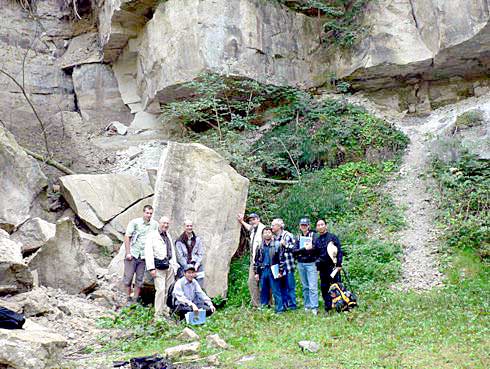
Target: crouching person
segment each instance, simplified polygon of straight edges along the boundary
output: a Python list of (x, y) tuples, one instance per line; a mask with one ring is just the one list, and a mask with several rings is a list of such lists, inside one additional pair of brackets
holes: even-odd
[(175, 312), (179, 317), (180, 319), (184, 319), (186, 313), (193, 311), (196, 312), (200, 309), (206, 310), (206, 315), (209, 316), (216, 310), (210, 298), (205, 293), (197, 281), (195, 280), (196, 272), (194, 265), (190, 264), (185, 267), (184, 276), (178, 280), (175, 284), (173, 292), (173, 297), (175, 305)]
[(154, 304), (155, 310), (155, 318), (163, 316), (168, 317), (170, 314), (170, 310), (166, 303), (168, 290), (170, 286), (175, 280), (175, 276), (179, 267), (177, 260), (176, 252), (171, 238), (168, 232), (169, 226), (169, 217), (162, 217), (159, 222), (158, 230), (153, 231), (149, 233), (146, 239), (145, 249), (146, 263), (146, 268), (154, 279), (155, 293), (155, 300)]
[(260, 282), (260, 303), (263, 308), (269, 305), (270, 296), (271, 290), (274, 299), (276, 313), (282, 313), (285, 309), (281, 293), (280, 284), (280, 280), (285, 273), (285, 261), (283, 253), (279, 243), (273, 239), (272, 229), (269, 227), (264, 227), (262, 234), (262, 243), (257, 249), (255, 256), (254, 268), (256, 280)]

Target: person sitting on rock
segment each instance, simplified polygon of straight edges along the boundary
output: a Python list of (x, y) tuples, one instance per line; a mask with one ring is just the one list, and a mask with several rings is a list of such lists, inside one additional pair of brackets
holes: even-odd
[(170, 234), (168, 233), (170, 218), (163, 216), (159, 222), (159, 229), (149, 233), (146, 240), (145, 251), (146, 268), (154, 279), (155, 293), (155, 300), (154, 304), (155, 310), (155, 318), (162, 316), (169, 316), (170, 311), (166, 303), (166, 299), (169, 287), (174, 282), (177, 271), (179, 267), (177, 260), (176, 252)]
[(133, 298), (131, 297), (133, 277), (136, 275), (134, 294), (134, 299), (139, 301), (140, 292), (144, 282), (145, 264), (145, 250), (146, 238), (149, 233), (158, 229), (158, 223), (151, 219), (153, 214), (153, 207), (150, 205), (145, 205), (143, 209), (143, 217), (131, 220), (128, 224), (124, 239), (125, 254), (123, 284), (127, 287), (128, 305), (134, 302)]
[(271, 227), (264, 227), (262, 234), (262, 244), (257, 248), (254, 263), (255, 279), (260, 283), (260, 303), (262, 308), (268, 307), (270, 299), (271, 289), (274, 300), (276, 313), (281, 313), (285, 311), (281, 290), (280, 280), (285, 275), (286, 271), (285, 258), (284, 259), (283, 249), (278, 241), (274, 240)]
[(189, 264), (193, 265), (199, 274), (196, 278), (200, 285), (203, 287), (204, 273), (204, 269), (202, 264), (202, 260), (204, 255), (204, 248), (200, 237), (196, 236), (193, 230), (193, 222), (190, 220), (185, 220), (184, 223), (185, 227), (184, 231), (176, 241), (176, 249), (179, 263), (182, 270)]
[(175, 307), (175, 312), (179, 317), (180, 319), (184, 319), (186, 313), (193, 311), (197, 313), (200, 308), (206, 310), (206, 315), (209, 316), (215, 312), (215, 308), (211, 300), (202, 289), (198, 282), (195, 280), (196, 270), (193, 264), (189, 264), (184, 269), (184, 276), (175, 283), (173, 291), (173, 296)]

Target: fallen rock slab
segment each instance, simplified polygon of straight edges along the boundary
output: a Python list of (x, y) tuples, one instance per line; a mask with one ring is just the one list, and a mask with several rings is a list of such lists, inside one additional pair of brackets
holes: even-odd
[(186, 356), (196, 354), (199, 352), (200, 347), (200, 343), (198, 341), (190, 343), (176, 346), (168, 348), (164, 350), (164, 355), (168, 358), (176, 358), (182, 356)]
[(204, 282), (205, 289), (210, 297), (226, 295), (229, 268), (231, 260), (239, 244), (240, 234), (240, 225), (235, 221), (231, 221), (238, 214), (243, 214), (247, 197), (249, 180), (240, 175), (229, 165), (227, 161), (214, 151), (200, 144), (184, 144), (171, 142), (161, 158), (155, 186), (154, 206), (154, 219), (158, 219), (162, 216), (169, 216), (173, 225), (170, 230), (173, 240), (177, 239), (183, 230), (184, 219), (191, 219), (194, 224), (194, 231), (202, 239), (205, 252), (203, 263), (206, 275)]
[(36, 160), (26, 154), (24, 150), (18, 145), (13, 136), (0, 125), (0, 161), (1, 165), (0, 186), (1, 190), (0, 201), (0, 227), (10, 232), (28, 219), (32, 202), (47, 184), (47, 178), (42, 172)]
[(83, 174), (81, 175), (74, 175), (64, 176), (60, 178), (62, 194), (70, 206), (80, 218), (86, 222), (89, 227), (96, 231), (102, 229), (105, 223), (109, 221), (142, 199), (151, 196), (153, 191), (150, 186), (131, 176), (120, 174), (99, 174), (93, 175)]
[(27, 266), (22, 259), (21, 246), (19, 243), (12, 241), (6, 233), (0, 231), (0, 295), (11, 294), (27, 291), (32, 287), (33, 281), (32, 275)]
[(41, 285), (56, 288), (61, 288), (69, 293), (76, 294), (91, 288), (97, 284), (97, 276), (99, 267), (90, 255), (86, 253), (81, 243), (79, 232), (75, 227), (71, 219), (67, 218), (63, 218), (56, 223), (56, 236), (45, 244), (43, 247), (31, 260), (29, 266), (31, 270), (36, 270)]
[(31, 317), (45, 315), (54, 312), (55, 308), (47, 293), (46, 289), (42, 287), (37, 287), (30, 291), (25, 293), (18, 294), (12, 298), (13, 302), (17, 303), (21, 308), (20, 312), (28, 318)]
[(40, 218), (33, 218), (21, 225), (18, 230), (11, 235), (11, 240), (22, 244), (22, 253), (30, 253), (35, 251), (44, 245), (49, 240), (55, 236), (56, 225), (48, 222)]
[(0, 366), (1, 368), (4, 364), (7, 368), (22, 369), (42, 369), (61, 368), (62, 351), (67, 343), (64, 337), (27, 319), (23, 329), (15, 330), (10, 330), (0, 329)]

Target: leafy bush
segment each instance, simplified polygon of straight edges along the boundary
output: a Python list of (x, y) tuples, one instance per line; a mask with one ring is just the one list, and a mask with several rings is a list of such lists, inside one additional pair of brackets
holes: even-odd
[(477, 126), (482, 124), (484, 120), (484, 116), (483, 112), (479, 109), (473, 109), (475, 110), (470, 110), (458, 116), (455, 123), (455, 130), (460, 130), (466, 128)]
[(305, 0), (300, 2), (285, 0), (278, 1), (288, 6), (294, 10), (302, 12), (309, 16), (322, 17), (323, 23), (323, 32), (322, 36), (324, 43), (337, 45), (342, 48), (350, 48), (356, 44), (366, 32), (366, 28), (362, 24), (362, 16), (364, 11), (370, 0)]
[(432, 167), (432, 174), (437, 183), (436, 193), (441, 211), (439, 218), (443, 226), (445, 239), (448, 250), (455, 249), (463, 250), (468, 249), (474, 250), (483, 258), (488, 258), (490, 247), (490, 213), (490, 162), (486, 160), (480, 160), (474, 156), (467, 153), (463, 153), (453, 161), (448, 160), (445, 156), (443, 161), (439, 156), (433, 156)]

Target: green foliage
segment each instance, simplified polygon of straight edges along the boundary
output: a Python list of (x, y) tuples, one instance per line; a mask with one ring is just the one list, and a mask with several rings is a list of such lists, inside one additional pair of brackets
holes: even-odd
[(250, 257), (250, 254), (246, 254), (241, 257), (232, 260), (228, 281), (228, 285), (229, 287), (227, 295), (227, 301), (226, 303), (227, 307), (234, 306), (238, 307), (243, 306), (249, 306), (250, 296), (248, 288), (248, 281)]
[(441, 211), (440, 218), (443, 228), (448, 251), (455, 249), (463, 250), (468, 249), (474, 250), (483, 258), (488, 258), (490, 254), (490, 218), (489, 214), (490, 206), (490, 162), (486, 160), (479, 160), (474, 156), (462, 153), (462, 156), (457, 156), (452, 160), (443, 160), (439, 157), (433, 157), (432, 166), (432, 173), (438, 185), (436, 193)]
[(288, 0), (279, 0), (279, 2), (284, 4), (297, 11), (302, 12), (310, 16), (321, 16), (323, 21), (323, 33), (322, 35), (324, 43), (333, 44), (346, 49), (353, 47), (362, 37), (366, 33), (366, 29), (362, 24), (362, 16), (364, 10), (371, 0), (307, 0), (300, 2), (292, 2)]
[(456, 120), (455, 129), (462, 129), (476, 126), (481, 125), (484, 121), (484, 117), (483, 112), (479, 109), (473, 109), (475, 110), (470, 110), (458, 116)]
[[(253, 123), (258, 117), (258, 109), (267, 101), (273, 101), (280, 98), (282, 89), (271, 85), (263, 85), (253, 80), (226, 78), (217, 74), (203, 73), (195, 80), (185, 84), (180, 88), (192, 91), (194, 98), (169, 103), (164, 106), (163, 113), (168, 117), (177, 117), (196, 131), (203, 131), (210, 128), (216, 129), (221, 137), (224, 131), (228, 129), (241, 130), (254, 128)], [(204, 122), (208, 127), (201, 127)]]

